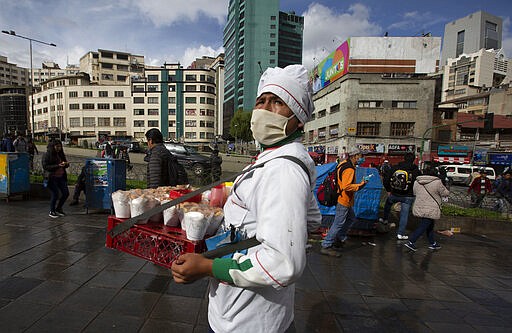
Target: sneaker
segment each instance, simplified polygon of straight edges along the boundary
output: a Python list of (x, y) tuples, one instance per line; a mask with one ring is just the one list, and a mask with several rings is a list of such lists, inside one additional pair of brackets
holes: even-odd
[(385, 224), (388, 224), (388, 220), (387, 219), (379, 218), (378, 222), (379, 220), (379, 223)]
[(414, 243), (413, 243), (409, 241), (405, 243), (404, 246), (411, 250), (415, 252), (417, 251), (417, 248)]
[(49, 216), (49, 217), (54, 218), (58, 218), (59, 216), (56, 212), (52, 211), (50, 211)]
[(432, 250), (437, 250), (441, 249), (441, 247), (437, 242), (435, 243), (430, 245), (428, 248)]
[(408, 240), (408, 236), (406, 235), (397, 234), (397, 239), (400, 240)]
[(78, 205), (79, 201), (78, 203), (78, 200), (73, 200), (69, 205), (69, 206), (73, 206)]
[(335, 257), (341, 257), (341, 253), (337, 251), (331, 247), (326, 248), (322, 247), (320, 251), (321, 254), (330, 256)]
[(66, 215), (61, 208), (60, 210), (56, 210), (55, 212), (57, 215), (63, 217), (61, 216), (66, 216)]

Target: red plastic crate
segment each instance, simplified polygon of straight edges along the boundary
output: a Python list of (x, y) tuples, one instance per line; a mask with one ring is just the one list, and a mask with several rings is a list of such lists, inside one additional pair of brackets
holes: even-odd
[(122, 251), (147, 260), (164, 267), (170, 268), (173, 262), (180, 255), (184, 253), (200, 253), (205, 251), (206, 247), (204, 241), (192, 241), (187, 239), (184, 231), (180, 228), (169, 227), (162, 224), (153, 223), (134, 225), (128, 230), (112, 238), (108, 232), (127, 219), (118, 219), (114, 216), (109, 216), (108, 221), (106, 241), (106, 247)]

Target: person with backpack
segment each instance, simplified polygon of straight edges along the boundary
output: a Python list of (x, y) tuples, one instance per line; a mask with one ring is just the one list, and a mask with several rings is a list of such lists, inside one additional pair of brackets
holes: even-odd
[(214, 149), (211, 154), (210, 159), (211, 173), (213, 182), (220, 180), (220, 179), (222, 172), (221, 166), (222, 162), (222, 158), (219, 154), (219, 150), (215, 148)]
[(434, 250), (438, 250), (442, 247), (436, 241), (434, 235), (434, 226), (435, 220), (440, 219), (441, 215), (441, 205), (443, 198), (448, 197), (449, 191), (443, 184), (440, 178), (438, 178), (437, 171), (433, 166), (427, 165), (423, 172), (423, 175), (418, 176), (413, 185), (413, 192), (416, 198), (413, 204), (412, 211), (413, 215), (420, 218), (420, 222), (417, 228), (411, 234), (408, 241), (403, 245), (412, 251), (417, 251), (416, 242), (425, 232), (429, 243), (429, 249)]
[(155, 128), (152, 128), (145, 133), (149, 149), (144, 159), (144, 161), (148, 162), (147, 169), (147, 188), (156, 188), (160, 186), (174, 186), (178, 184), (177, 165), (171, 165), (174, 164), (178, 164), (177, 159), (163, 144), (163, 136), (159, 129)]
[(231, 225), (249, 238), (255, 237), (259, 244), (247, 249), (246, 253), (236, 253), (228, 258), (208, 259), (198, 253), (184, 253), (173, 262), (172, 271), (175, 282), (188, 283), (211, 275), (209, 291), (208, 318), (210, 332), (286, 332), (295, 331), (294, 323), (295, 283), (301, 276), (306, 264), (307, 231), (311, 221), (319, 222), (321, 217), (313, 194), (316, 178), (316, 168), (301, 141), (304, 124), (309, 120), (314, 109), (307, 70), (303, 65), (291, 65), (284, 68), (269, 68), (263, 73), (259, 82), (257, 97), (251, 120), (251, 130), (262, 151), (258, 156), (252, 170), (238, 177), (223, 208), (225, 218), (222, 228)]
[(27, 143), (21, 132), (18, 132), (17, 138), (14, 140), (13, 144), (15, 152), (21, 153), (23, 152), (27, 152)]
[(384, 186), (388, 194), (384, 208), (383, 217), (378, 220), (381, 223), (387, 224), (391, 208), (393, 204), (400, 202), (400, 211), (399, 226), (397, 234), (397, 240), (407, 240), (406, 229), (410, 210), (415, 198), (413, 191), (413, 186), (416, 179), (420, 174), (420, 171), (414, 161), (415, 157), (413, 153), (409, 152), (405, 154), (403, 161), (392, 167), (391, 172), (383, 179)]
[(359, 148), (354, 148), (348, 152), (348, 158), (342, 161), (336, 168), (337, 175), (338, 195), (334, 220), (326, 236), (322, 242), (320, 253), (325, 255), (337, 257), (341, 256), (339, 249), (347, 239), (347, 232), (355, 221), (355, 214), (353, 209), (355, 192), (359, 191), (367, 182), (366, 178), (356, 185), (355, 180), (355, 166), (364, 162), (363, 153)]

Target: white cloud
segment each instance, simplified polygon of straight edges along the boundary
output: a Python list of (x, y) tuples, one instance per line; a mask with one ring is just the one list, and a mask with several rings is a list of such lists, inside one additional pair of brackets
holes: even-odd
[(207, 17), (217, 20), (219, 24), (224, 24), (227, 13), (228, 0), (216, 0), (207, 2), (203, 0), (188, 0), (185, 2), (182, 0), (130, 0), (126, 4), (138, 8), (143, 15), (153, 22), (156, 27), (171, 25), (177, 22), (197, 22), (201, 14)]
[(350, 6), (347, 12), (343, 13), (337, 13), (332, 9), (317, 3), (312, 3), (304, 14), (304, 40), (303, 63), (307, 68), (311, 68), (320, 62), (346, 39), (350, 37), (363, 36), (372, 36), (381, 34), (382, 28), (377, 24), (370, 20), (370, 12), (369, 8), (361, 4), (355, 4)]
[(511, 59), (512, 57), (512, 39), (511, 22), (510, 17), (507, 17), (503, 19), (503, 25), (502, 44), (502, 48), (507, 58)]
[(201, 58), (202, 56), (206, 56), (215, 57), (224, 51), (223, 47), (215, 49), (210, 46), (201, 45), (196, 48), (187, 48), (184, 53), (181, 59), (181, 63), (185, 69), (187, 67), (197, 58)]

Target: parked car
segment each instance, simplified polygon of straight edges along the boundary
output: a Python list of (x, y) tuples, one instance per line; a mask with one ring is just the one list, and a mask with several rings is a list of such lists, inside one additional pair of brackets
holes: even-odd
[(179, 143), (165, 142), (164, 144), (167, 149), (173, 154), (177, 157), (179, 163), (183, 165), (187, 169), (191, 169), (196, 176), (201, 176), (205, 174), (210, 172), (210, 160), (208, 156), (202, 155), (197, 152), (193, 147), (189, 146)]
[(496, 177), (496, 174), (494, 169), (490, 167), (486, 167), (466, 165), (457, 165), (445, 165), (441, 166), (446, 170), (448, 180), (450, 184), (462, 184), (466, 185), (470, 177), (473, 172), (478, 172), (483, 167), (487, 176), (491, 181), (494, 181)]

